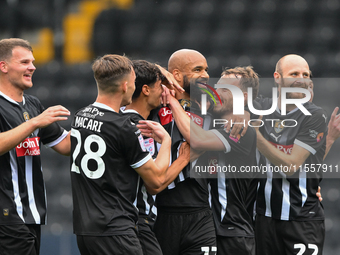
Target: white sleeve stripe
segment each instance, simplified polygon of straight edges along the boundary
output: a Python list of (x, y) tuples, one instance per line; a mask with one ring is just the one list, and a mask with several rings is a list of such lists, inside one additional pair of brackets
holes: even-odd
[(310, 152), (314, 155), (316, 154), (316, 150), (314, 148), (307, 144), (302, 142), (303, 141), (301, 141), (297, 139), (295, 139), (294, 144), (296, 144), (304, 148)]
[(58, 144), (68, 135), (68, 131), (64, 130), (63, 134), (57, 139), (49, 143), (45, 144), (46, 147), (52, 147)]
[(134, 164), (130, 165), (133, 169), (134, 167), (134, 169), (139, 167), (143, 165), (150, 159), (151, 159), (151, 155), (149, 153), (147, 156), (138, 162)]
[(224, 145), (226, 149), (226, 150), (223, 152), (228, 153), (231, 151), (231, 147), (229, 143), (225, 137), (218, 131), (213, 129), (214, 130), (210, 130), (207, 132), (211, 132), (210, 131), (214, 133), (221, 141)]

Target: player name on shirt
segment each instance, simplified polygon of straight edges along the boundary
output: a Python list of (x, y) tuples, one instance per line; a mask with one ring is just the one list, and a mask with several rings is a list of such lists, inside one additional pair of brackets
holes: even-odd
[(103, 123), (103, 122), (95, 120), (92, 120), (98, 116), (104, 116), (104, 112), (101, 112), (98, 108), (94, 107), (87, 107), (83, 110), (82, 115), (84, 117), (76, 116), (75, 123), (75, 127), (84, 128), (94, 131), (99, 132), (101, 132), (101, 127)]
[(79, 117), (77, 116), (75, 120), (75, 127), (84, 128), (94, 131), (99, 132), (101, 132), (101, 127), (103, 123), (103, 122), (95, 120), (90, 119), (85, 117)]

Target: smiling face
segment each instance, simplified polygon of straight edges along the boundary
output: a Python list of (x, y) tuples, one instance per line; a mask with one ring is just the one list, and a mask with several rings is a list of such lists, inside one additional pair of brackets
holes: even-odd
[(19, 47), (15, 47), (12, 52), (12, 56), (8, 61), (4, 61), (4, 63), (2, 66), (3, 72), (7, 73), (7, 79), (11, 85), (18, 89), (22, 91), (29, 88), (33, 86), (32, 79), (33, 74), (36, 69), (33, 63), (35, 60), (31, 51), (25, 48)]
[[(310, 71), (309, 66), (305, 59), (299, 56), (295, 55), (289, 55), (282, 58), (279, 62), (282, 61), (274, 74), (275, 81), (279, 85), (279, 89), (282, 87), (296, 87), (301, 88), (308, 89), (308, 85), (310, 81)], [(287, 98), (302, 98), (306, 96), (302, 93), (287, 93)]]
[(176, 51), (169, 59), (168, 67), (169, 71), (173, 74), (178, 83), (185, 89), (186, 93), (190, 94), (190, 81), (195, 80), (203, 83), (207, 83), (209, 78), (208, 71), (208, 65), (206, 60), (204, 56), (199, 52), (194, 50), (186, 49)]

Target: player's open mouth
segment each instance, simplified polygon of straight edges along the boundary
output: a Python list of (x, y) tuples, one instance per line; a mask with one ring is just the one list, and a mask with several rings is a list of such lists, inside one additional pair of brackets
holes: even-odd
[(27, 79), (31, 79), (32, 78), (32, 74), (24, 74), (24, 77)]

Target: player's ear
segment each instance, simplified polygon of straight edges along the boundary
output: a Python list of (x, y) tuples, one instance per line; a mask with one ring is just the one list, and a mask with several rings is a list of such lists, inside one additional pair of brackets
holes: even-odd
[(142, 88), (142, 92), (144, 95), (149, 96), (150, 92), (150, 89), (148, 85), (144, 84)]
[(178, 83), (182, 83), (183, 79), (182, 71), (181, 73), (178, 69), (174, 69), (172, 73), (174, 77)]
[(126, 93), (127, 91), (127, 83), (129, 82), (125, 81), (122, 85), (122, 89), (123, 93)]
[(7, 63), (4, 61), (0, 61), (0, 68), (1, 72), (5, 73), (9, 72), (7, 70)]
[(244, 105), (247, 105), (248, 96), (248, 92), (243, 92), (244, 98)]
[(281, 75), (277, 72), (274, 72), (274, 76), (273, 74), (275, 81), (275, 83), (280, 84), (280, 79)]

